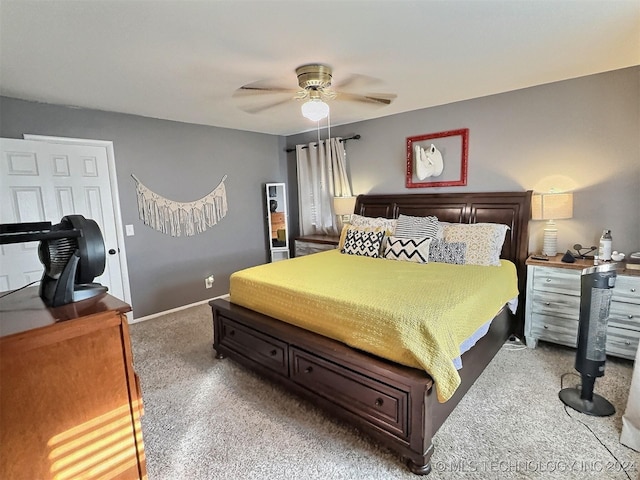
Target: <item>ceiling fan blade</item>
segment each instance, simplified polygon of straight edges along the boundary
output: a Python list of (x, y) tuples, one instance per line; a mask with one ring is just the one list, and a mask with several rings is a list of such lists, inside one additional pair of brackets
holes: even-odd
[(295, 95), (300, 89), (295, 89), (275, 87), (264, 87), (252, 86), (248, 85), (239, 88), (233, 93), (232, 97), (237, 97), (254, 95), (265, 94), (280, 94), (285, 93)]
[(338, 90), (350, 90), (354, 91), (370, 89), (369, 87), (374, 84), (380, 84), (383, 82), (376, 78), (360, 74), (350, 74), (347, 78), (338, 83), (333, 84), (332, 87)]
[(286, 98), (286, 99), (268, 103), (269, 104), (264, 104), (252, 106), (240, 106), (241, 109), (247, 112), (252, 114), (259, 113), (268, 109), (276, 107), (293, 101), (291, 98)]
[(352, 101), (371, 104), (381, 105), (387, 105), (391, 104), (393, 100), (397, 97), (395, 94), (362, 94), (364, 95), (341, 92), (337, 92), (336, 100), (341, 100)]

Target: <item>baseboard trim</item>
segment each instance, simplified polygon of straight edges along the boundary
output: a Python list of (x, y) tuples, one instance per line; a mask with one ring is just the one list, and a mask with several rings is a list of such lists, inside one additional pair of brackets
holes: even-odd
[(225, 294), (219, 296), (189, 304), (178, 307), (160, 312), (138, 318), (130, 319), (128, 323), (131, 324), (138, 323), (157, 318), (162, 316), (180, 311), (189, 308), (207, 303), (212, 300), (219, 299), (225, 299), (229, 297), (229, 294)]

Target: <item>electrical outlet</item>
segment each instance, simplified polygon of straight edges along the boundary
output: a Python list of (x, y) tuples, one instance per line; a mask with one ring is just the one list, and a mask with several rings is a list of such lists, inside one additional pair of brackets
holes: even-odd
[(214, 277), (215, 276), (211, 275), (205, 278), (205, 288), (212, 288), (214, 281)]

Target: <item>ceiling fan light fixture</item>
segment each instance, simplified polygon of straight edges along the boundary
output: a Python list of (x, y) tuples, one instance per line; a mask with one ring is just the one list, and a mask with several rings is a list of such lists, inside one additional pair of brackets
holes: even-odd
[(328, 117), (329, 113), (329, 105), (323, 101), (319, 99), (310, 99), (302, 105), (301, 110), (304, 117), (308, 119), (316, 122)]

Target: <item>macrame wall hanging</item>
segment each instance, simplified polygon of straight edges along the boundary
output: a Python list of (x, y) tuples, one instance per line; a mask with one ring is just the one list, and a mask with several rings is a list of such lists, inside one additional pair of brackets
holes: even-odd
[(191, 236), (201, 233), (216, 224), (226, 215), (228, 207), (224, 182), (227, 177), (226, 174), (217, 186), (208, 194), (200, 199), (190, 202), (179, 202), (170, 200), (154, 192), (144, 185), (133, 173), (132, 177), (136, 182), (136, 186), (139, 217), (145, 224), (156, 230), (174, 237)]

